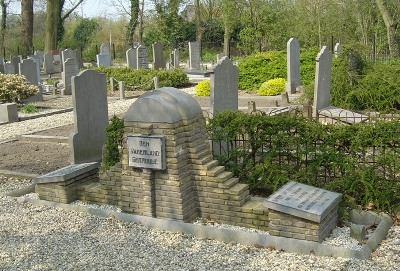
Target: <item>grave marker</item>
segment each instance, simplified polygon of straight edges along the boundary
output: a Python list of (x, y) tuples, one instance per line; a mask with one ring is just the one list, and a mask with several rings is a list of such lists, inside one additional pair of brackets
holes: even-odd
[(137, 55), (136, 48), (131, 48), (126, 51), (127, 66), (133, 69), (137, 69)]
[(36, 74), (37, 72), (36, 77), (38, 82), (38, 86), (41, 81), (40, 72), (40, 60), (37, 58), (32, 57), (28, 57), (28, 59), (34, 60), (33, 61), (36, 66)]
[(270, 220), (269, 224), (270, 230), (270, 234), (281, 236), (320, 242), (329, 235), (331, 231), (336, 227), (338, 217), (337, 213), (338, 205), (341, 199), (341, 194), (315, 187), (292, 181), (291, 181), (272, 194), (265, 202), (266, 207), (270, 210)]
[(70, 154), (69, 159), (71, 164), (75, 164), (101, 161), (102, 157), (102, 150), (105, 139), (105, 130), (108, 123), (107, 87), (106, 76), (94, 70), (85, 70), (72, 78), (72, 97), (74, 112), (74, 132), (69, 135)]
[(300, 45), (297, 39), (295, 38), (290, 38), (288, 42), (287, 43), (287, 75), (286, 92), (290, 94), (292, 94), (296, 93), (296, 88), (301, 85), (300, 74)]
[(5, 63), (4, 66), (4, 73), (7, 74), (15, 74), (15, 69), (13, 64), (11, 63)]
[(238, 110), (238, 78), (239, 74), (238, 69), (232, 62), (229, 58), (225, 56), (221, 59), (219, 63), (213, 67), (213, 72), (211, 73), (210, 84), (210, 110), (212, 115), (225, 110), (230, 110), (234, 111)]
[(323, 46), (316, 58), (316, 66), (315, 87), (314, 92), (313, 113), (313, 117), (317, 119), (318, 111), (329, 106), (330, 104), (330, 94), (331, 74), (332, 54), (325, 45)]
[(163, 46), (161, 43), (157, 42), (153, 44), (153, 69), (156, 70), (161, 69), (165, 69), (165, 62), (163, 52)]
[(56, 68), (53, 62), (53, 55), (49, 52), (44, 54), (44, 61), (43, 66), (45, 75), (46, 74), (51, 74), (56, 73)]
[(200, 70), (200, 44), (197, 42), (189, 42), (189, 69), (192, 70)]
[(138, 69), (149, 69), (148, 62), (148, 52), (146, 47), (142, 45), (140, 45), (137, 49), (137, 63)]
[(39, 85), (39, 81), (37, 69), (37, 64), (31, 59), (25, 59), (21, 62), (23, 63), (19, 63), (19, 75), (23, 75), (29, 83), (37, 86)]
[(336, 58), (340, 55), (343, 49), (343, 47), (340, 43), (336, 43), (334, 49), (334, 53)]
[(174, 68), (179, 68), (179, 61), (180, 63), (179, 54), (179, 49), (174, 49), (172, 52), (172, 62), (171, 62)]
[(19, 63), (21, 63), (21, 61), (22, 61), (20, 56), (14, 56), (16, 55), (12, 56), (11, 55), (11, 59), (10, 61), (14, 68), (14, 74), (18, 74), (19, 72)]
[(62, 94), (65, 95), (70, 95), (72, 94), (71, 83), (71, 78), (79, 73), (79, 68), (76, 59), (72, 59), (68, 58), (63, 64), (63, 68), (62, 77), (64, 84), (64, 90)]
[(67, 58), (77, 60), (77, 58), (75, 50), (70, 49), (66, 49), (61, 51), (61, 62), (63, 63), (67, 61), (65, 60), (69, 59)]
[(97, 65), (98, 67), (102, 66), (106, 67), (110, 67), (111, 65), (110, 44), (102, 43), (100, 46), (100, 53), (96, 55)]

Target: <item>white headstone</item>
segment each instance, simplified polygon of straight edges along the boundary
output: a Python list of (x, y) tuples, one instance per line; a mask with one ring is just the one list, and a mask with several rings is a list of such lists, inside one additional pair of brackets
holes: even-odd
[(110, 55), (110, 45), (106, 43), (102, 43), (100, 46), (100, 53), (98, 54), (109, 55)]
[(74, 132), (69, 135), (70, 154), (69, 159), (71, 164), (76, 164), (101, 161), (102, 157), (102, 150), (105, 140), (105, 130), (108, 124), (107, 84), (105, 75), (93, 70), (85, 70), (72, 78), (72, 99), (74, 111)]
[(288, 42), (287, 43), (287, 75), (286, 92), (290, 94), (292, 94), (296, 93), (296, 89), (301, 85), (300, 74), (300, 45), (297, 39), (295, 38), (290, 38)]
[(97, 66), (99, 67), (103, 66), (104, 67), (110, 67), (111, 65), (111, 58), (109, 54), (97, 54), (96, 56), (97, 62)]
[(200, 44), (197, 42), (189, 42), (189, 69), (192, 70), (200, 70)]
[(323, 46), (316, 58), (316, 67), (315, 84), (314, 91), (313, 112), (313, 116), (315, 119), (318, 115), (318, 111), (329, 106), (330, 104), (330, 96), (331, 78), (331, 74), (332, 54), (326, 46)]
[(336, 43), (335, 47), (334, 48), (334, 53), (336, 58), (339, 56), (343, 49), (343, 47), (340, 43)]

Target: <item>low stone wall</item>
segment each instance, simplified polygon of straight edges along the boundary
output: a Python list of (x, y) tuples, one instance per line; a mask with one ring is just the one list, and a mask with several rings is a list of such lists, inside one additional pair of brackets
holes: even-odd
[(99, 177), (98, 172), (98, 167), (82, 174), (80, 174), (72, 178), (68, 178), (62, 181), (57, 182), (37, 183), (35, 188), (35, 192), (39, 194), (39, 198), (45, 200), (56, 202), (65, 203), (69, 203), (79, 199), (79, 192), (78, 194), (79, 186), (83, 183), (90, 183), (98, 181)]

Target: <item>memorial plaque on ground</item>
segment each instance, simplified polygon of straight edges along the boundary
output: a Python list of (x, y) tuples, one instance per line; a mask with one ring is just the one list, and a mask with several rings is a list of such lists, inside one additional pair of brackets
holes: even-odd
[(341, 199), (341, 194), (315, 187), (292, 181), (282, 187), (265, 200), (265, 205), (270, 209), (316, 222), (321, 222), (338, 204)]
[(129, 134), (127, 140), (128, 150), (129, 166), (133, 167), (142, 168), (163, 170), (166, 169), (165, 156), (165, 138), (162, 136), (146, 136), (134, 134)]

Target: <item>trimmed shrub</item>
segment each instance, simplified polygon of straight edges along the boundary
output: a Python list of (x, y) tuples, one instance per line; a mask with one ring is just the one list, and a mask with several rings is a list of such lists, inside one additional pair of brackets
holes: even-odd
[(274, 96), (279, 94), (285, 91), (285, 84), (286, 80), (282, 78), (274, 78), (276, 79), (272, 79), (265, 82), (261, 85), (258, 91), (258, 94), (262, 96)]
[(26, 82), (25, 76), (21, 76), (14, 74), (0, 74), (0, 103), (9, 103), (13, 102), (21, 104), (22, 100), (26, 99), (38, 93), (39, 92), (39, 88)]
[(153, 82), (153, 78), (158, 75), (159, 81), (160, 87), (174, 87), (178, 88), (187, 86), (189, 84), (189, 80), (187, 76), (182, 69), (164, 70), (157, 70), (143, 69), (137, 70), (130, 68), (103, 67), (98, 67), (93, 69), (105, 74), (108, 80), (111, 76), (112, 77), (119, 81), (124, 81), (128, 87), (134, 90), (140, 90), (145, 91), (154, 89)]
[(210, 81), (208, 80), (204, 80), (200, 82), (195, 86), (196, 94), (198, 96), (209, 96), (210, 94)]

